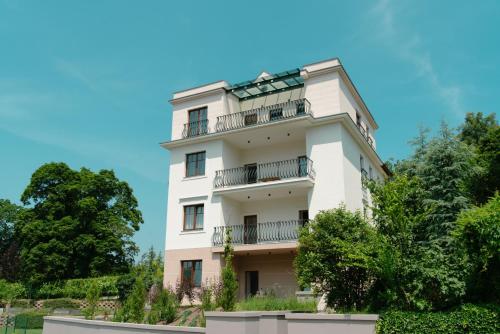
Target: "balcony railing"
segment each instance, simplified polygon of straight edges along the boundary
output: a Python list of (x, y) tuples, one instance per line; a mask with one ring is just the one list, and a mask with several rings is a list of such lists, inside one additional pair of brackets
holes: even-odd
[(296, 241), (298, 238), (300, 228), (304, 226), (308, 222), (305, 220), (290, 220), (286, 221), (282, 221), (270, 222), (246, 225), (218, 226), (214, 228), (214, 232), (212, 236), (212, 242), (213, 246), (223, 246), (227, 229), (231, 230), (232, 243), (236, 245), (247, 244), (255, 244), (272, 243)]
[(226, 131), (250, 126), (268, 123), (271, 122), (310, 114), (310, 102), (304, 98), (302, 99), (295, 100), (245, 111), (221, 116), (217, 117), (216, 130), (218, 132)]
[(300, 157), (296, 159), (248, 165), (247, 166), (216, 171), (216, 175), (214, 181), (214, 187), (219, 188), (231, 186), (274, 181), (283, 179), (299, 177), (309, 177), (314, 180), (315, 172), (312, 166), (313, 161), (306, 157)]
[(360, 132), (365, 139), (372, 148), (374, 148), (373, 141), (373, 140), (369, 135), (366, 130), (360, 123), (356, 124)]
[(209, 134), (208, 133), (208, 118), (203, 120), (193, 122), (185, 123), (184, 126), (182, 134), (182, 138), (186, 138)]

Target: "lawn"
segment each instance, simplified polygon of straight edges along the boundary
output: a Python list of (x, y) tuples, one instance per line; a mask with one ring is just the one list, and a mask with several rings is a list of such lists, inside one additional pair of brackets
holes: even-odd
[(42, 334), (42, 329), (25, 329), (27, 330), (21, 329), (16, 329), (15, 332), (13, 328), (10, 328), (0, 327), (0, 334)]

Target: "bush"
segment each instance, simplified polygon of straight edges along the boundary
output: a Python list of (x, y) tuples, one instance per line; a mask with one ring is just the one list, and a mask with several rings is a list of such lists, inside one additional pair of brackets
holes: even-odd
[(123, 303), (127, 298), (134, 285), (136, 277), (132, 274), (126, 274), (119, 277), (116, 282), (116, 286), (118, 293), (119, 300)]
[(126, 300), (124, 304), (115, 314), (114, 321), (117, 322), (124, 322), (143, 323), (144, 319), (144, 308), (146, 301), (146, 288), (144, 284), (143, 279), (139, 277), (135, 281), (134, 286), (130, 294)]
[(101, 290), (102, 296), (118, 296), (117, 281), (120, 276), (102, 276), (104, 277), (80, 279), (72, 279), (64, 281), (47, 283), (43, 284), (37, 292), (36, 295), (37, 298), (59, 298), (63, 297), (67, 298), (82, 299), (86, 297), (89, 290), (93, 284), (97, 284)]
[(238, 286), (237, 278), (232, 265), (233, 252), (231, 234), (231, 227), (226, 230), (224, 254), (225, 265), (222, 269), (221, 274), (222, 286), (222, 290), (220, 300), (220, 305), (224, 311), (233, 311), (235, 307), (236, 302)]
[(165, 322), (167, 324), (173, 322), (175, 319), (177, 314), (177, 310), (179, 306), (179, 303), (174, 292), (173, 292), (168, 289), (163, 289), (159, 294), (154, 301), (152, 305), (151, 311), (148, 316), (148, 323), (152, 324), (156, 324), (161, 321)]
[(47, 312), (34, 311), (30, 311), (28, 312), (22, 313), (15, 316), (15, 320), (16, 326), (23, 328), (30, 329), (42, 329), (43, 327), (43, 317), (49, 314), (45, 313)]
[(59, 299), (54, 299), (44, 300), (43, 303), (43, 308), (52, 309), (79, 309), (80, 305), (80, 303), (69, 298), (57, 298)]
[(255, 296), (242, 301), (237, 304), (236, 309), (240, 311), (281, 311), (285, 310), (289, 311), (316, 312), (316, 300), (300, 301), (296, 298), (292, 297), (288, 298), (281, 298), (270, 296), (266, 296), (262, 297), (258, 296)]
[(387, 312), (381, 315), (381, 319), (377, 322), (377, 334), (461, 334), (465, 333), (484, 334), (500, 333), (500, 321), (498, 312), (498, 308), (496, 309), (467, 304), (458, 309), (448, 312), (415, 312), (393, 311)]
[(32, 301), (28, 299), (16, 299), (11, 303), (11, 307), (22, 308), (30, 308), (31, 305), (32, 307)]
[(84, 310), (84, 314), (86, 319), (89, 319), (94, 320), (97, 312), (97, 305), (99, 300), (101, 296), (101, 286), (95, 281), (93, 281), (89, 289), (88, 289), (86, 297), (86, 301), (88, 305)]
[(7, 304), (11, 303), (15, 300), (26, 296), (26, 290), (22, 284), (18, 283), (10, 283), (4, 280), (0, 280), (0, 302), (6, 303)]

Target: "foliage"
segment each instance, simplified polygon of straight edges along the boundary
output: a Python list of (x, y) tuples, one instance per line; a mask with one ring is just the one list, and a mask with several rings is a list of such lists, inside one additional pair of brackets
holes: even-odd
[(194, 288), (191, 282), (185, 281), (182, 282), (178, 280), (176, 282), (175, 289), (175, 293), (176, 297), (180, 304), (183, 300), (186, 297), (190, 304), (194, 304), (193, 303), (195, 299), (195, 295)]
[(292, 297), (288, 298), (280, 298), (273, 296), (254, 296), (239, 302), (235, 308), (239, 311), (277, 311), (284, 310), (291, 311), (312, 312), (316, 312), (316, 301), (314, 300), (300, 301), (296, 298)]
[(126, 299), (133, 287), (135, 282), (136, 277), (134, 274), (130, 273), (119, 276), (116, 282), (117, 293), (119, 298), (120, 302), (124, 303)]
[(90, 287), (87, 292), (86, 298), (85, 298), (88, 305), (87, 306), (83, 311), (84, 314), (86, 319), (89, 319), (94, 320), (97, 312), (98, 306), (98, 302), (101, 296), (101, 288), (98, 283), (95, 281), (91, 283)]
[(496, 193), (484, 206), (475, 208), (462, 212), (457, 221), (457, 228), (455, 234), (467, 252), (471, 266), (471, 272), (469, 278), (469, 299), (477, 301), (489, 301), (500, 303), (500, 194)]
[(138, 203), (127, 183), (117, 179), (112, 170), (102, 170), (96, 173), (84, 168), (79, 171), (72, 170), (65, 163), (48, 163), (36, 170), (21, 197), (23, 203), (30, 206), (23, 215), (19, 223), (19, 236), (23, 274), (24, 279), (35, 286), (48, 282), (71, 278), (81, 278), (127, 272), (138, 249), (131, 238), (143, 221), (141, 213), (137, 208)]
[(124, 322), (143, 323), (145, 315), (144, 311), (144, 307), (146, 302), (146, 288), (142, 277), (138, 277), (135, 282), (130, 294), (126, 300), (124, 304), (115, 314), (114, 321), (120, 322)]
[(141, 275), (144, 279), (144, 283), (148, 291), (153, 285), (161, 286), (163, 282), (163, 260), (162, 256), (160, 252), (156, 253), (152, 246), (142, 257), (138, 264), (134, 268), (133, 270), (136, 275)]
[(15, 322), (17, 326), (22, 326), (22, 328), (31, 329), (42, 329), (43, 327), (43, 317), (49, 315), (45, 312), (41, 311), (28, 311), (30, 312), (21, 313), (15, 316)]
[(377, 323), (377, 334), (461, 334), (466, 333), (483, 334), (498, 333), (500, 330), (500, 322), (498, 310), (468, 304), (463, 306), (457, 310), (445, 312), (416, 312), (394, 311), (387, 312), (382, 314), (381, 318)]
[(23, 208), (16, 205), (7, 200), (0, 199), (0, 279), (5, 279), (9, 281), (13, 281), (17, 278), (20, 266), (19, 261), (19, 254), (18, 243), (16, 239), (15, 226), (23, 209)]
[(168, 289), (162, 289), (156, 299), (154, 300), (152, 305), (151, 310), (148, 316), (148, 323), (152, 324), (156, 324), (161, 321), (167, 324), (173, 322), (176, 317), (179, 304), (174, 292)]
[(214, 302), (214, 298), (213, 289), (210, 283), (207, 281), (206, 283), (202, 285), (198, 293), (198, 298), (201, 302), (201, 309), (204, 311), (212, 311), (214, 310), (216, 306)]
[(43, 308), (48, 309), (79, 309), (80, 305), (80, 302), (69, 298), (60, 298), (56, 299), (52, 299), (44, 300), (43, 303)]
[(23, 285), (19, 283), (10, 283), (4, 280), (0, 280), (0, 302), (7, 303), (5, 304), (10, 304), (15, 300), (23, 297), (26, 295), (26, 291)]
[(36, 298), (57, 298), (64, 297), (68, 298), (81, 299), (86, 297), (89, 291), (94, 284), (98, 285), (101, 291), (101, 296), (117, 296), (119, 292), (117, 285), (120, 278), (120, 276), (102, 276), (102, 277), (82, 279), (73, 279), (62, 281), (43, 284), (36, 293)]
[(374, 279), (373, 259), (376, 251), (376, 239), (375, 230), (364, 220), (359, 212), (351, 213), (343, 205), (339, 208), (320, 212), (310, 224), (300, 231), (298, 253), (295, 262), (299, 285), (304, 286), (311, 284), (315, 293), (326, 294), (327, 305), (333, 308), (343, 310), (358, 310), (365, 307), (370, 286), (370, 282)]
[(224, 311), (233, 311), (235, 308), (236, 300), (237, 296), (236, 295), (238, 288), (238, 284), (232, 263), (233, 255), (233, 251), (231, 235), (231, 227), (226, 229), (224, 254), (225, 264), (221, 272), (222, 289), (221, 294), (220, 301), (220, 305)]

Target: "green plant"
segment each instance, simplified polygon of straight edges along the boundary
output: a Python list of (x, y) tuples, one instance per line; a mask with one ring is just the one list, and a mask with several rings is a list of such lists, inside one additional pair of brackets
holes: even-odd
[(185, 325), (188, 318), (192, 313), (192, 310), (188, 309), (182, 312), (180, 321), (179, 322), (179, 326), (181, 326)]
[(222, 270), (221, 274), (222, 288), (220, 300), (220, 305), (224, 311), (233, 311), (235, 307), (236, 301), (236, 295), (238, 288), (238, 284), (232, 263), (233, 255), (233, 251), (231, 233), (231, 227), (226, 229), (225, 241), (224, 254), (225, 264)]
[(32, 301), (29, 299), (16, 299), (11, 303), (11, 307), (24, 308), (30, 308), (31, 305), (32, 307)]
[(284, 310), (291, 311), (312, 312), (316, 312), (316, 301), (314, 300), (299, 301), (298, 299), (293, 297), (287, 298), (280, 298), (272, 296), (255, 296), (246, 299), (237, 303), (236, 308), (239, 311), (279, 311)]
[(142, 277), (138, 277), (135, 282), (134, 286), (130, 294), (126, 300), (122, 308), (121, 307), (115, 315), (115, 321), (126, 322), (143, 323), (145, 315), (144, 311), (144, 307), (146, 302), (146, 289), (142, 279)]
[(0, 302), (7, 303), (5, 304), (10, 304), (15, 300), (26, 295), (26, 290), (22, 284), (18, 283), (10, 283), (4, 280), (0, 280)]
[(80, 302), (69, 298), (57, 298), (59, 299), (54, 299), (44, 300), (43, 303), (43, 308), (50, 309), (79, 309), (80, 305)]
[(134, 285), (136, 277), (134, 274), (130, 273), (128, 274), (120, 275), (116, 282), (117, 296), (118, 294), (119, 301), (123, 303), (132, 289)]
[(174, 321), (176, 317), (179, 304), (174, 292), (173, 292), (168, 289), (162, 289), (159, 294), (154, 301), (152, 305), (151, 310), (148, 316), (148, 323), (155, 324), (162, 321), (168, 324)]
[(18, 326), (22, 326), (28, 329), (42, 329), (43, 327), (43, 317), (48, 315), (48, 313), (41, 311), (27, 311), (29, 312), (21, 313), (15, 316), (15, 322)]
[(117, 296), (119, 292), (117, 286), (117, 282), (121, 276), (102, 276), (102, 277), (79, 279), (73, 279), (62, 281), (50, 282), (42, 284), (35, 294), (35, 298), (43, 298), (47, 299), (60, 298), (66, 298), (81, 299), (85, 298), (89, 290), (94, 283), (100, 286), (102, 296)]
[(101, 296), (101, 288), (98, 283), (94, 281), (87, 292), (86, 298), (87, 306), (83, 311), (84, 314), (86, 319), (95, 319), (95, 316), (97, 312), (98, 306), (98, 302)]
[(467, 304), (462, 306), (457, 310), (445, 312), (427, 312), (393, 311), (387, 312), (382, 314), (380, 319), (377, 323), (377, 334), (461, 334), (465, 333), (484, 334), (500, 333), (500, 322), (498, 309)]
[(198, 298), (201, 302), (201, 309), (204, 311), (212, 311), (215, 309), (215, 305), (213, 301), (214, 298), (213, 289), (209, 282), (207, 281), (206, 283), (202, 285), (198, 293)]

